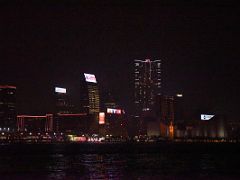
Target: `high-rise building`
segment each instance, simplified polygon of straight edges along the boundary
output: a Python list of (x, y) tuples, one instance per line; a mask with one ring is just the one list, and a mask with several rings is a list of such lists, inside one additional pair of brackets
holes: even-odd
[(67, 90), (65, 88), (55, 87), (55, 113), (70, 113), (69, 110), (70, 112), (67, 94)]
[(126, 137), (127, 135), (127, 125), (125, 111), (122, 109), (107, 108), (106, 111), (106, 133), (115, 136), (119, 136)]
[(102, 104), (101, 107), (104, 112), (107, 108), (114, 108), (112, 109), (116, 108), (119, 108), (118, 104), (117, 104), (115, 99), (112, 94), (113, 93), (111, 93), (108, 91), (101, 94), (101, 100)]
[(161, 94), (161, 60), (156, 60), (152, 61), (149, 59), (145, 59), (147, 60), (134, 60), (134, 64), (135, 68), (134, 73), (135, 79), (134, 77), (135, 95), (135, 115), (137, 116), (141, 116), (141, 114), (145, 111), (149, 111), (153, 110), (155, 102), (156, 96)]
[(174, 128), (173, 130), (174, 120), (174, 96), (159, 95), (158, 97), (157, 95), (156, 112), (157, 115), (160, 119), (160, 135), (165, 137), (169, 137), (173, 138)]
[(14, 86), (3, 85), (1, 86), (0, 87), (0, 131), (14, 131), (16, 128), (16, 87)]
[(187, 117), (186, 119), (185, 108), (184, 99), (183, 94), (178, 93), (178, 94), (175, 95), (174, 100), (174, 123), (176, 124), (180, 123), (180, 124), (184, 123), (185, 120), (186, 122)]
[(88, 117), (87, 127), (89, 127), (89, 134), (95, 134), (99, 132), (99, 121), (100, 103), (100, 99), (99, 90), (96, 78), (94, 74), (90, 74), (84, 73), (83, 77), (82, 75), (81, 87), (80, 85), (81, 90), (80, 91), (81, 103), (81, 108), (82, 108), (81, 112), (85, 113), (89, 116)]
[(90, 74), (84, 73), (84, 79), (81, 88), (81, 96), (82, 100), (81, 103), (84, 110), (84, 112), (88, 113), (89, 114), (96, 114), (98, 115), (100, 111), (100, 102), (99, 91), (96, 78), (94, 74)]

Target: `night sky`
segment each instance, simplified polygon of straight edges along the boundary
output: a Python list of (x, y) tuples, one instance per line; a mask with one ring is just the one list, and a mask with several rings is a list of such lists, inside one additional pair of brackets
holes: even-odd
[(226, 114), (231, 118), (236, 118), (239, 108), (240, 53), (239, 42), (239, 36), (240, 8), (232, 1), (213, 3), (197, 3), (189, 2), (179, 3), (172, 1), (143, 1), (132, 3), (125, 1), (73, 1), (57, 3), (21, 3), (1, 1), (0, 6), (0, 84), (17, 85), (18, 105), (19, 113), (39, 114), (49, 112), (50, 108), (49, 98), (53, 92), (53, 86), (66, 87), (73, 97), (78, 93), (75, 88), (78, 84), (80, 74), (86, 72), (95, 74), (102, 91), (110, 90), (119, 102), (128, 111), (132, 111), (133, 79), (133, 59), (161, 59), (163, 68), (163, 93), (170, 95), (179, 92), (183, 93), (189, 108), (209, 108), (220, 113)]

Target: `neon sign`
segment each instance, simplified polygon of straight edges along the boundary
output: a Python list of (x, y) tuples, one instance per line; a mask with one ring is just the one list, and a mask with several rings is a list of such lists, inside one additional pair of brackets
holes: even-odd
[(120, 109), (115, 109), (107, 108), (107, 113), (110, 114), (122, 114), (122, 110)]
[(201, 120), (209, 120), (215, 116), (216, 115), (213, 115), (201, 114)]
[(65, 88), (55, 87), (55, 92), (60, 93), (66, 94), (66, 89)]
[(88, 82), (97, 83), (96, 78), (94, 74), (90, 74), (84, 73), (85, 78), (86, 82)]
[(105, 124), (105, 113), (104, 112), (100, 112), (99, 115), (99, 124)]

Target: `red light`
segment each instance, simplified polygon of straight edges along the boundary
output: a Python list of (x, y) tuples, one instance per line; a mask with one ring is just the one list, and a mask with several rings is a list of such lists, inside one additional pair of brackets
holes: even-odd
[(63, 114), (59, 113), (56, 115), (61, 116), (86, 116), (87, 114), (86, 113), (72, 114)]
[(105, 124), (105, 113), (104, 112), (100, 112), (99, 115), (99, 124)]
[(19, 117), (24, 118), (46, 118), (46, 116), (40, 116), (26, 115), (17, 115), (18, 119)]
[(16, 86), (3, 85), (0, 85), (0, 88), (5, 88), (16, 89)]
[(80, 142), (85, 142), (87, 140), (86, 137), (73, 137), (73, 141)]

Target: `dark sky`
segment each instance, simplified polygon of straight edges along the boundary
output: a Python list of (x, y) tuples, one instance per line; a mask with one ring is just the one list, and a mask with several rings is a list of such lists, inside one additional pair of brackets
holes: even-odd
[(17, 86), (18, 94), (19, 111), (23, 113), (43, 113), (49, 111), (49, 98), (55, 85), (66, 87), (73, 95), (77, 93), (75, 88), (78, 84), (79, 75), (84, 72), (96, 74), (101, 89), (106, 90), (110, 89), (122, 105), (131, 110), (131, 100), (133, 92), (133, 59), (162, 59), (163, 71), (163, 92), (167, 94), (183, 92), (189, 107), (201, 108), (206, 106), (224, 113), (237, 115), (239, 107), (240, 54), (239, 37), (240, 8), (232, 1), (223, 1), (216, 3), (197, 3), (191, 2), (177, 3), (177, 1), (143, 1), (132, 3), (126, 1), (69, 1), (58, 3), (32, 3), (28, 2), (22, 3), (10, 3), (2, 1), (0, 5), (0, 84), (12, 84)]

